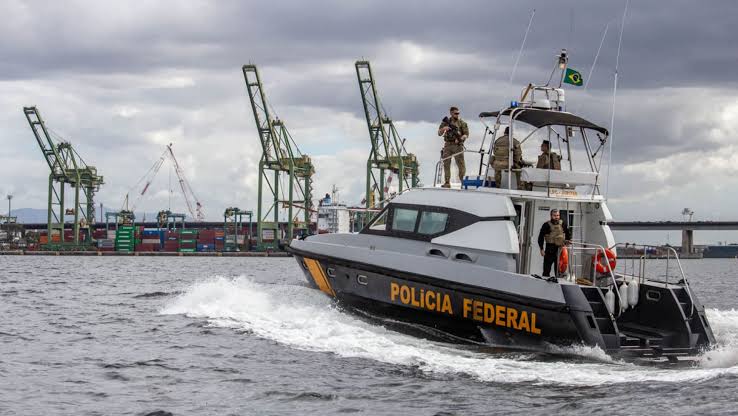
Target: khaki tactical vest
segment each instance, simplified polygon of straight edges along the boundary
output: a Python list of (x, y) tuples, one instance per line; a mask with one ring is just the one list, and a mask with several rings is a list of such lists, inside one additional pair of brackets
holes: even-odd
[(551, 162), (550, 169), (555, 170), (561, 170), (561, 166), (560, 162), (561, 158), (559, 155), (554, 152), (549, 152), (548, 154), (544, 153), (538, 156), (538, 159), (536, 167), (540, 169), (549, 169), (549, 159)]
[[(503, 135), (495, 141), (493, 152), (493, 163), (492, 167), (497, 170), (508, 168), (508, 162), (510, 141), (508, 135)], [(513, 138), (513, 168), (519, 168), (522, 164), (522, 151), (518, 140)]]
[(458, 139), (465, 134), (469, 134), (464, 131), (468, 131), (468, 128), (463, 120), (460, 119), (456, 121), (449, 117), (448, 125), (456, 127), (455, 132), (450, 128), (444, 135), (444, 140), (447, 144), (455, 142)]
[(564, 245), (565, 239), (565, 235), (562, 221), (560, 219), (557, 224), (554, 224), (550, 221), (548, 222), (550, 229), (549, 233), (544, 236), (545, 242), (548, 244), (552, 244), (560, 247)]

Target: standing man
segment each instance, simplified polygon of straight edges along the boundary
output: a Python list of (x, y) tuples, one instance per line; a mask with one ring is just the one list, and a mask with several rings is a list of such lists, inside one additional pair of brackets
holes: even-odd
[[(544, 257), (543, 266), (543, 277), (550, 277), (551, 268), (556, 262), (560, 248), (569, 243), (571, 237), (571, 233), (567, 225), (563, 223), (560, 218), (560, 213), (558, 209), (552, 209), (550, 212), (550, 220), (542, 225), (538, 238), (538, 243), (540, 250), (540, 254)], [(545, 242), (545, 250), (544, 247), (544, 240)]]
[(450, 189), (451, 165), (451, 156), (454, 155), (460, 179), (462, 182), (465, 175), (464, 143), (469, 135), (469, 131), (467, 123), (460, 118), (460, 112), (458, 107), (453, 106), (449, 108), (450, 117), (445, 117), (439, 127), (438, 136), (444, 137), (444, 146), (442, 152), (445, 182), (442, 186)]
[[(495, 183), (497, 188), (501, 188), (502, 176), (502, 171), (508, 169), (510, 141), (509, 136), (509, 127), (506, 127), (503, 135), (498, 138), (494, 143), (491, 164), (495, 171)], [(513, 148), (513, 158), (512, 169), (518, 169), (522, 167), (526, 164), (522, 157), (522, 149), (520, 143), (517, 139), (513, 138), (512, 142)], [(520, 181), (518, 176), (518, 189), (520, 189)]]
[(547, 140), (543, 140), (541, 147), (541, 153), (538, 157), (536, 168), (542, 169), (561, 170), (561, 156), (554, 152), (550, 152), (550, 142)]

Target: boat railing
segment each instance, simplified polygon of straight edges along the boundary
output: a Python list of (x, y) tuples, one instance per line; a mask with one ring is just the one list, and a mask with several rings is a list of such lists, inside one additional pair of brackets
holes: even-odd
[(483, 149), (479, 150), (474, 150), (464, 149), (463, 151), (455, 153), (447, 157), (441, 157), (436, 164), (435, 168), (434, 181), (433, 187), (437, 187), (441, 185), (445, 182), (444, 177), (444, 171), (443, 162), (447, 160), (451, 160), (451, 184), (458, 184), (460, 188), (462, 184), (457, 182), (453, 179), (458, 178), (458, 169), (453, 160), (456, 156), (467, 153), (481, 156), (479, 172), (486, 172), (488, 163), (485, 162), (485, 156), (489, 153)]
[[(690, 312), (689, 316), (691, 317), (694, 311), (694, 302), (688, 280), (684, 272), (678, 253), (674, 248), (669, 246), (663, 247), (658, 247), (650, 245), (631, 243), (618, 243), (611, 248), (633, 249), (637, 255), (623, 259), (623, 270), (620, 274), (624, 277), (629, 277), (637, 279), (638, 283), (642, 284), (647, 280), (656, 283), (663, 283), (666, 288), (670, 283), (683, 286), (690, 300)], [(663, 274), (655, 275), (646, 279), (647, 273), (647, 265), (656, 263), (658, 261), (665, 261), (665, 268)], [(678, 272), (672, 273), (670, 265), (676, 263)], [(657, 252), (665, 250), (665, 255), (656, 255)], [(673, 276), (674, 283), (670, 281)], [(659, 278), (663, 278), (663, 280), (656, 280)], [(629, 262), (631, 267), (628, 267)]]
[[(578, 275), (584, 277), (583, 271), (585, 258), (596, 258), (598, 253), (605, 253), (606, 250), (604, 246), (580, 241), (571, 241), (568, 246), (569, 259), (568, 266), (569, 270), (574, 269), (573, 278), (577, 276), (576, 268), (580, 268)], [(606, 271), (605, 275), (608, 281), (607, 287), (611, 286), (611, 290), (613, 291), (619, 306), (622, 302), (618, 288), (615, 272), (610, 266), (609, 262), (605, 262)], [(596, 277), (594, 277), (594, 270), (592, 274), (591, 284), (595, 286), (599, 286)], [(616, 316), (619, 317), (623, 310), (618, 307)], [(556, 266), (560, 263), (557, 261)]]

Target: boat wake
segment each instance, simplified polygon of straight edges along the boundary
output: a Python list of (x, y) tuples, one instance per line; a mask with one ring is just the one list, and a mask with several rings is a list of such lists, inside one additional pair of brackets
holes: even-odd
[(706, 380), (728, 374), (738, 375), (738, 311), (708, 310), (708, 316), (719, 343), (718, 347), (703, 354), (695, 367), (677, 369), (638, 365), (612, 359), (598, 348), (575, 346), (554, 349), (555, 358), (541, 359), (539, 355), (524, 352), (496, 354), (406, 335), (343, 312), (321, 292), (304, 286), (281, 284), (261, 284), (246, 278), (231, 279), (218, 277), (193, 284), (177, 297), (169, 300), (162, 310), (161, 314), (179, 314), (207, 320), (211, 325), (245, 330), (256, 335), (297, 349), (335, 354), (344, 357), (363, 358), (396, 365), (414, 366), (428, 373), (465, 374), (486, 382), (582, 385), (595, 385), (644, 381), (678, 382)]

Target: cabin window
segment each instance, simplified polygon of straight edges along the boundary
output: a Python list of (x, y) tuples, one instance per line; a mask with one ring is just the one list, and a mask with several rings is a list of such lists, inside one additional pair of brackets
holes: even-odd
[(418, 214), (418, 210), (399, 208), (395, 208), (392, 223), (392, 230), (395, 231), (414, 232)]
[(418, 230), (418, 233), (428, 235), (437, 234), (445, 230), (449, 214), (440, 212), (431, 212), (425, 211), (422, 212)]
[(386, 210), (378, 216), (372, 223), (369, 227), (370, 230), (375, 230), (382, 231), (386, 230), (387, 226), (387, 218), (389, 210)]

